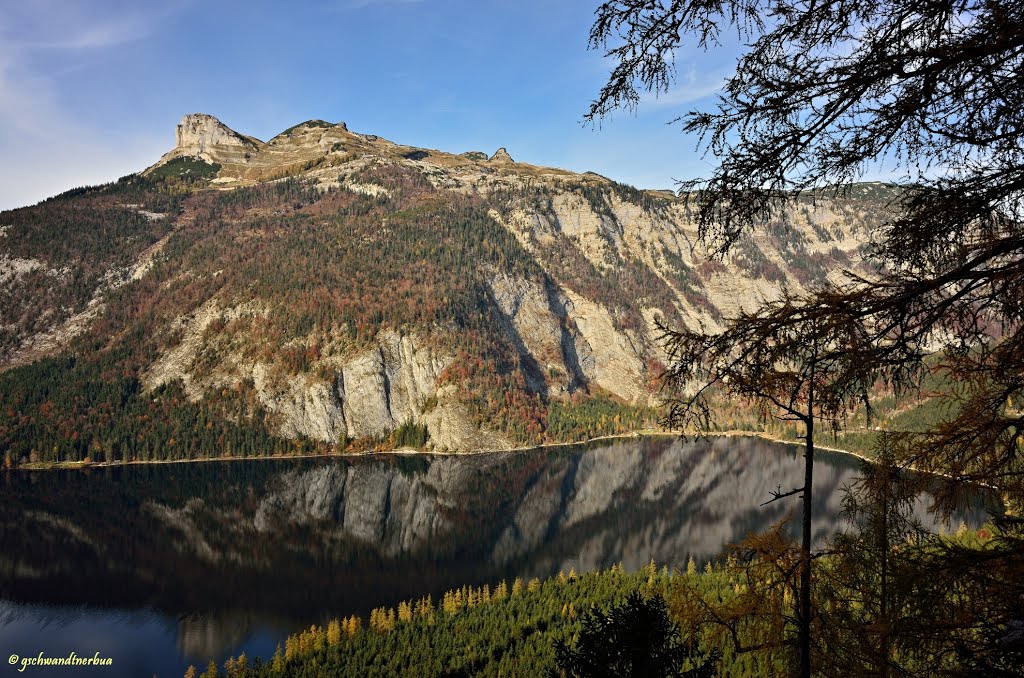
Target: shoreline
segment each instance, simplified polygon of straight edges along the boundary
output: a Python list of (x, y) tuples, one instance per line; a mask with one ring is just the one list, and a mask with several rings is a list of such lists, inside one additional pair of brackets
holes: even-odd
[[(725, 438), (737, 437), (756, 438), (772, 443), (802, 447), (802, 441), (777, 438), (766, 432), (739, 430), (718, 431), (701, 434), (649, 429), (640, 429), (630, 432), (600, 436), (579, 441), (543, 443), (536, 445), (499, 449), (475, 450), (460, 452), (441, 452), (403, 448), (374, 452), (356, 452), (336, 454), (299, 454), (238, 457), (214, 457), (194, 459), (100, 462), (63, 462), (3, 469), (2, 472), (40, 472), (64, 470), (85, 470), (124, 467), (219, 462), (233, 462), (320, 459), (347, 459), (394, 456), (466, 457), (490, 454), (513, 454), (559, 447), (576, 447), (604, 441), (660, 437)], [(868, 463), (875, 463), (874, 459), (862, 453), (836, 447), (815, 444), (815, 451), (846, 455)], [(910, 465), (904, 470), (955, 480), (953, 476), (940, 471), (922, 470)], [(976, 483), (983, 487), (991, 487), (983, 483)]]
[(663, 436), (679, 436), (677, 432), (642, 429), (637, 431), (596, 437), (578, 441), (540, 443), (542, 444), (507, 448), (474, 450), (457, 452), (449, 451), (441, 452), (430, 450), (419, 450), (407, 447), (380, 451), (350, 452), (331, 454), (297, 454), (249, 456), (245, 457), (229, 456), (183, 459), (164, 459), (141, 461), (86, 462), (53, 462), (32, 464), (1, 470), (6, 471), (30, 471), (79, 470), (105, 468), (196, 463), (316, 459), (335, 459), (358, 458), (378, 456), (408, 456), (463, 457), (491, 454), (516, 453), (555, 447), (581, 446), (606, 440)]
[[(696, 438), (697, 434), (663, 430), (641, 429), (629, 432), (595, 437), (579, 441), (553, 442), (499, 449), (475, 450), (460, 452), (442, 452), (404, 448), (375, 452), (358, 452), (335, 454), (299, 454), (234, 457), (221, 456), (204, 458), (134, 461), (92, 462), (55, 462), (16, 467), (2, 471), (34, 471), (81, 470), (126, 467), (197, 463), (319, 459), (339, 459), (394, 455), (407, 457), (412, 456), (455, 457), (491, 454), (518, 453), (560, 447), (576, 447), (604, 441), (660, 437), (679, 437), (686, 435)], [(757, 438), (774, 443), (800, 446), (801, 442), (776, 438), (764, 432), (733, 430), (704, 433), (705, 438), (727, 437), (740, 437)], [(847, 455), (870, 462), (871, 458), (859, 453), (839, 448), (815, 445), (816, 450)]]

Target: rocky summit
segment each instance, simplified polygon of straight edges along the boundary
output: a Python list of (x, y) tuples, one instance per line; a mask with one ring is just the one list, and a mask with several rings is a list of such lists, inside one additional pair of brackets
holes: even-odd
[(31, 460), (176, 458), (305, 450), (416, 447), (453, 451), (497, 449), (616, 433), (651, 424), (665, 359), (656, 324), (711, 328), (787, 288), (796, 293), (861, 266), (861, 249), (870, 229), (887, 217), (890, 188), (880, 184), (858, 184), (842, 200), (813, 195), (739, 243), (724, 261), (705, 256), (685, 196), (628, 187), (591, 172), (580, 174), (513, 161), (508, 152), (449, 152), (406, 146), (318, 119), (297, 124), (266, 142), (234, 131), (210, 115), (187, 115), (176, 128), (176, 146), (150, 168), (109, 185), (72, 190), (34, 206), (0, 213), (0, 362), (5, 400), (0, 415), (0, 447), (12, 465)]

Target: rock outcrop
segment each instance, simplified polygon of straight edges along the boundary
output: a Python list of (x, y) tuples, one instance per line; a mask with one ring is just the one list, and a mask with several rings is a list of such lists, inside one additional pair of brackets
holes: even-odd
[(200, 158), (210, 163), (245, 163), (262, 147), (262, 143), (233, 131), (214, 117), (206, 114), (187, 114), (176, 127), (176, 147), (163, 157), (159, 164), (165, 163), (175, 158), (187, 156)]
[(504, 330), (525, 360), (524, 364), (532, 369), (526, 376), (535, 391), (548, 392), (550, 386), (556, 390), (551, 395), (569, 394), (593, 380), (597, 370), (591, 346), (577, 328), (572, 312), (574, 306), (564, 294), (553, 286), (496, 272), (490, 283), (490, 293), (507, 321)]
[(515, 162), (505, 148), (501, 147), (488, 159), (492, 162), (504, 162), (511, 163)]
[[(450, 356), (441, 355), (412, 335), (402, 335), (393, 331), (382, 331), (373, 347), (347, 359), (333, 359), (321, 364), (319, 377), (308, 373), (293, 375), (283, 374), (275, 363), (225, 360), (212, 372), (200, 373), (197, 367), (210, 347), (207, 329), (214, 320), (258, 314), (251, 309), (237, 308), (222, 310), (213, 301), (189, 317), (180, 319), (182, 337), (173, 350), (165, 352), (146, 374), (144, 383), (151, 388), (180, 379), (190, 397), (198, 400), (207, 389), (250, 381), (261, 404), (277, 423), (277, 432), (286, 437), (301, 437), (332, 443), (365, 436), (382, 437), (405, 422), (422, 423), (428, 426), (432, 439), (451, 449), (463, 449), (460, 444), (463, 435), (453, 434), (452, 427), (461, 425), (451, 420), (464, 418), (452, 410), (456, 403), (447, 403), (438, 398), (438, 377), (451, 360)], [(427, 401), (433, 401), (433, 408), (427, 413)]]

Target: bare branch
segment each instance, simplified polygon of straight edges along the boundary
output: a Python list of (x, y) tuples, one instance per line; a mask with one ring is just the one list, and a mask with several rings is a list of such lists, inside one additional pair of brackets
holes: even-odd
[(805, 489), (804, 487), (799, 487), (787, 492), (781, 492), (781, 484), (776, 491), (770, 491), (771, 497), (773, 498), (761, 504), (762, 507), (770, 504), (783, 498), (803, 493)]

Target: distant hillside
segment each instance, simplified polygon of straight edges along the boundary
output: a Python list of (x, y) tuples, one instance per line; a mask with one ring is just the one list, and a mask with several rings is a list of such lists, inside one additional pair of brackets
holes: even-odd
[(110, 185), (70, 191), (35, 206), (0, 213), (0, 368), (0, 448), (9, 462), (175, 458), (410, 446), (444, 450), (489, 449), (590, 437), (635, 429), (652, 423), (662, 357), (653, 320), (711, 328), (785, 286), (798, 291), (857, 267), (868, 230), (887, 216), (890, 186), (861, 184), (845, 199), (808, 201), (741, 243), (724, 263), (703, 257), (685, 198), (624, 186), (602, 177), (514, 162), (508, 152), (455, 154), (400, 145), (323, 121), (302, 122), (266, 142), (234, 132), (209, 115), (186, 115), (177, 130), (177, 146), (152, 167)]

